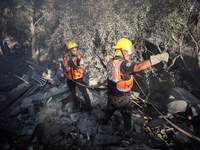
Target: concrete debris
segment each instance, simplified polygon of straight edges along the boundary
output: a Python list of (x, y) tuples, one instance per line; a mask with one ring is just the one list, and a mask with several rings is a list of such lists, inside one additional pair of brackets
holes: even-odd
[[(190, 147), (197, 150), (199, 147), (199, 143), (193, 139), (185, 135), (173, 127), (161, 117), (158, 114), (152, 107), (146, 105), (140, 104), (143, 107), (134, 106), (132, 118), (132, 125), (133, 129), (130, 133), (131, 137), (127, 137), (125, 134), (123, 119), (120, 113), (116, 111), (109, 122), (106, 126), (101, 125), (101, 121), (104, 116), (107, 102), (107, 99), (93, 91), (87, 89), (90, 97), (93, 110), (90, 114), (79, 108), (75, 108), (71, 99), (69, 90), (65, 81), (62, 77), (62, 72), (53, 70), (51, 71), (48, 70), (46, 76), (51, 82), (42, 87), (38, 87), (30, 85), (23, 85), (21, 89), (18, 87), (10, 92), (8, 97), (12, 97), (15, 101), (11, 106), (6, 109), (0, 118), (0, 133), (5, 137), (0, 136), (0, 149), (27, 149), (27, 147), (34, 149), (38, 149), (39, 146), (42, 149), (51, 149), (55, 148), (59, 149), (74, 148), (86, 148), (109, 147), (110, 150), (141, 149), (163, 149)], [(186, 131), (194, 135), (200, 135), (198, 123), (200, 118), (194, 118), (199, 116), (199, 111), (200, 103), (185, 91), (179, 89), (172, 89), (167, 98), (167, 105), (166, 113), (182, 115), (177, 113), (184, 112), (188, 115), (186, 110), (190, 105), (192, 114), (192, 120), (179, 120), (179, 118), (173, 117), (173, 122)], [(81, 100), (84, 104), (83, 98), (78, 89), (77, 90), (78, 100)], [(0, 103), (7, 101), (6, 96), (0, 96)], [(139, 93), (133, 93), (136, 98), (139, 98)], [(62, 80), (59, 84), (55, 84), (59, 79)], [(24, 139), (22, 137), (26, 138), (28, 142), (24, 143)], [(6, 137), (11, 140), (4, 141)], [(15, 91), (20, 91), (20, 95)]]
[(28, 106), (28, 110), (30, 115), (31, 116), (35, 115), (35, 109), (33, 105), (34, 104), (32, 104)]
[(77, 113), (70, 114), (70, 117), (73, 123), (78, 122), (81, 116), (81, 114), (77, 112)]
[(29, 97), (25, 97), (27, 98), (24, 98), (20, 106), (21, 110), (23, 108), (27, 108), (32, 104), (33, 98)]
[(62, 132), (66, 134), (67, 135), (69, 134), (67, 133), (74, 132), (76, 131), (76, 127), (71, 125), (65, 125), (67, 124), (61, 126), (61, 128)]
[(46, 92), (48, 93), (46, 97), (47, 98), (60, 94), (61, 93), (63, 93), (69, 91), (67, 84), (65, 83), (66, 84), (61, 84), (57, 87), (53, 87), (50, 89), (48, 89), (50, 90)]
[(119, 143), (120, 139), (121, 138), (117, 136), (113, 136), (106, 134), (96, 134), (94, 138), (93, 143), (94, 146), (103, 145), (115, 145)]
[(43, 123), (47, 116), (46, 114), (39, 114), (38, 116), (34, 121), (34, 125), (36, 126), (41, 123)]
[[(88, 94), (89, 94), (92, 107), (99, 107), (101, 109), (106, 107), (107, 103), (107, 99), (96, 93), (97, 92), (90, 91), (87, 89)], [(84, 99), (82, 95), (81, 94), (81, 93), (78, 88), (76, 88), (77, 92), (77, 95), (82, 99)]]
[(87, 134), (87, 135), (89, 139), (89, 135), (95, 134), (97, 129), (96, 128), (97, 125), (96, 122), (95, 122), (92, 120), (88, 119), (88, 117), (84, 114), (83, 114), (79, 122), (78, 127), (80, 131), (81, 134)]
[(19, 107), (12, 109), (10, 112), (10, 114), (11, 116), (15, 116), (19, 114), (20, 112), (20, 107)]
[(86, 138), (84, 139), (79, 139), (78, 142), (78, 146), (82, 147), (86, 147), (91, 146), (91, 141)]
[(61, 126), (62, 125), (56, 125), (58, 124), (54, 125), (50, 128), (50, 132), (51, 136), (55, 136), (55, 135), (59, 134)]
[(68, 103), (64, 106), (64, 110), (68, 113), (72, 113), (73, 109), (72, 110), (73, 106), (73, 104), (74, 103), (70, 102)]

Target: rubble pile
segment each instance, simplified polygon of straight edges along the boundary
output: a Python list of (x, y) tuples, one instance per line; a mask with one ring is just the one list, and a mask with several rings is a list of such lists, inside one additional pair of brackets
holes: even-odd
[[(35, 79), (26, 74), (26, 78), (22, 78), (24, 81), (14, 89), (5, 95), (0, 95), (0, 101), (1, 105), (0, 109), (1, 113), (0, 120), (0, 131), (1, 135), (0, 140), (0, 148), (4, 150), (11, 149), (79, 149), (113, 149), (117, 150), (128, 149), (169, 149), (188, 148), (199, 149), (199, 143), (176, 129), (160, 116), (158, 112), (147, 103), (140, 102), (138, 99), (133, 99), (135, 104), (133, 107), (132, 124), (133, 128), (131, 137), (126, 137), (124, 131), (124, 126), (122, 116), (117, 110), (109, 122), (109, 125), (102, 129), (101, 124), (101, 119), (103, 118), (106, 105), (107, 99), (92, 90), (88, 90), (93, 109), (91, 115), (82, 108), (84, 102), (82, 96), (78, 90), (77, 94), (79, 98), (80, 106), (79, 108), (74, 108), (71, 96), (65, 80), (63, 77), (62, 72), (58, 69), (49, 71), (46, 75), (42, 77), (43, 81), (39, 78)], [(196, 134), (193, 128), (193, 124), (188, 121), (174, 117), (173, 121), (180, 127), (187, 130), (190, 134)]]

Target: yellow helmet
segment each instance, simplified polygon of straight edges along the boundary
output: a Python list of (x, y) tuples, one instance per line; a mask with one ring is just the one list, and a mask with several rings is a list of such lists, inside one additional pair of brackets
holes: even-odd
[(129, 53), (130, 54), (134, 52), (135, 52), (134, 46), (132, 45), (131, 41), (125, 38), (122, 38), (117, 41), (117, 42), (112, 48), (116, 50), (115, 53), (115, 55), (121, 55), (121, 50), (128, 51)]
[(74, 41), (69, 41), (67, 44), (67, 48), (70, 49), (71, 49), (78, 46)]

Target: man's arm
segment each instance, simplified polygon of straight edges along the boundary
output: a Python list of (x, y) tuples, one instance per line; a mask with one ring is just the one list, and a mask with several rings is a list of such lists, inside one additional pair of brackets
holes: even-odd
[(81, 56), (81, 59), (78, 59), (77, 63), (79, 66), (78, 65), (76, 70), (81, 73), (83, 74), (84, 72), (84, 60)]
[(166, 53), (163, 53), (155, 55), (150, 56), (150, 59), (143, 61), (140, 63), (135, 65), (134, 70), (134, 72), (138, 72), (139, 71), (144, 70), (152, 66), (153, 65), (157, 64), (161, 62), (168, 62), (169, 56), (169, 54), (165, 52)]
[(140, 64), (135, 64), (134, 71), (135, 72), (141, 71), (146, 69), (152, 66), (151, 62), (149, 61), (151, 60), (146, 60), (139, 63)]

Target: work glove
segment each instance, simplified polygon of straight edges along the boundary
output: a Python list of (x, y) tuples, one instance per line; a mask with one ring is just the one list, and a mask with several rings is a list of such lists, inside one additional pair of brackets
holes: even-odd
[(77, 67), (74, 63), (71, 58), (68, 60), (68, 65), (74, 69), (75, 71), (77, 68)]
[(160, 54), (150, 56), (150, 60), (152, 65), (159, 64), (157, 63), (164, 62), (168, 62), (169, 56), (169, 54), (165, 52)]

